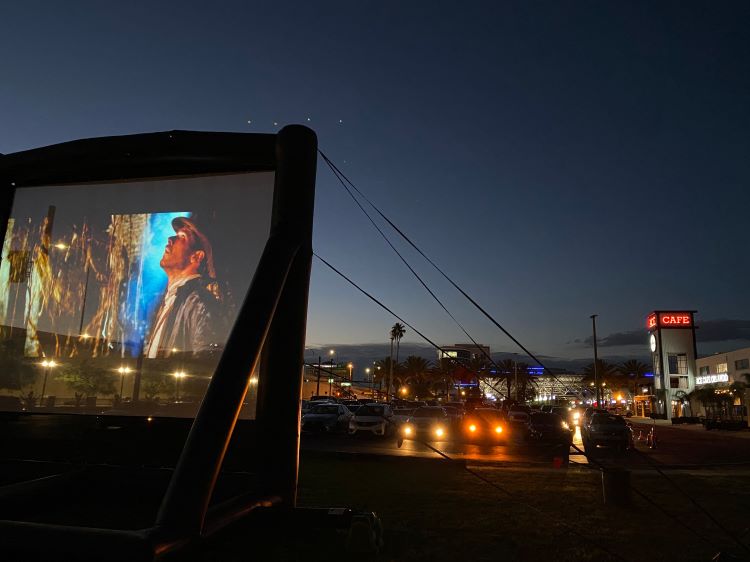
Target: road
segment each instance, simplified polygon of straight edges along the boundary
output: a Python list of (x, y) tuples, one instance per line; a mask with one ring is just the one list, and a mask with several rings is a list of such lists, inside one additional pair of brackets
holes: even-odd
[[(630, 451), (623, 457), (613, 457), (604, 451), (597, 457), (597, 461), (614, 462), (632, 468), (645, 467), (654, 463), (664, 466), (714, 466), (746, 464), (750, 467), (750, 431), (735, 432), (729, 431), (707, 431), (701, 426), (656, 426), (657, 449), (648, 449), (644, 438), (651, 428), (651, 424), (635, 422), (634, 427), (636, 442), (636, 451)], [(301, 448), (303, 454), (307, 451), (352, 454), (423, 457), (437, 457), (440, 455), (422, 442), (406, 440), (399, 449), (395, 438), (376, 438), (360, 436), (317, 434), (305, 434), (302, 439)], [(452, 441), (430, 441), (429, 445), (453, 459), (478, 462), (551, 464), (554, 456), (543, 449), (532, 447), (520, 442), (492, 446)], [(570, 453), (570, 461), (579, 464), (589, 464), (588, 458), (573, 447)], [(576, 429), (573, 444), (582, 449), (580, 430)], [(637, 440), (640, 433), (643, 438), (642, 442)]]
[[(498, 445), (467, 443), (452, 440), (423, 442), (411, 440), (405, 440), (399, 449), (396, 438), (378, 438), (370, 436), (351, 436), (339, 434), (303, 434), (301, 445), (302, 454), (307, 451), (353, 454), (424, 457), (439, 457), (440, 455), (435, 449), (452, 459), (480, 462), (503, 462), (546, 464), (551, 464), (555, 458), (560, 456), (559, 450), (554, 451), (547, 447), (531, 446), (521, 441), (510, 440), (505, 443)], [(570, 460), (582, 464), (587, 464), (587, 458), (573, 449), (570, 455)], [(574, 444), (582, 447), (578, 430), (574, 438)]]

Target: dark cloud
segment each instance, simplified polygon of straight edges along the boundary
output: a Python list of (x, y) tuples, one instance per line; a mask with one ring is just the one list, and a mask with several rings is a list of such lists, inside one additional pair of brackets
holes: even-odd
[[(750, 320), (740, 320), (718, 319), (718, 320), (697, 321), (696, 338), (699, 343), (744, 340), (750, 341)], [(623, 332), (616, 332), (599, 338), (598, 343), (599, 347), (642, 346), (647, 342), (646, 330), (634, 330)], [(589, 336), (583, 340), (576, 339), (568, 343), (575, 344), (582, 343), (590, 348), (593, 344), (593, 337)]]
[(750, 341), (750, 320), (737, 320), (721, 319), (719, 320), (711, 320), (697, 323), (696, 337), (699, 342), (712, 342), (734, 340), (746, 340)]

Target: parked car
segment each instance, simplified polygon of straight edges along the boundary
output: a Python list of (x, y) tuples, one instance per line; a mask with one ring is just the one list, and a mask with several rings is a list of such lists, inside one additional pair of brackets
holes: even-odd
[(604, 409), (591, 407), (587, 407), (584, 411), (583, 418), (580, 424), (582, 427), (587, 425), (590, 421), (591, 417), (594, 413), (606, 413), (608, 412)]
[(425, 437), (429, 437), (433, 439), (444, 439), (448, 436), (450, 420), (445, 411), (442, 407), (432, 407), (424, 406), (416, 409), (401, 428), (401, 436), (405, 438)]
[(328, 432), (343, 431), (347, 429), (352, 414), (347, 407), (341, 404), (328, 403), (314, 404), (302, 418), (302, 430), (309, 432)]
[(464, 409), (458, 409), (454, 407), (450, 406), (442, 406), (450, 420), (451, 427), (458, 427), (465, 414)]
[(633, 448), (633, 438), (632, 429), (629, 423), (621, 416), (603, 412), (596, 412), (591, 415), (589, 420), (582, 428), (582, 439), (586, 453), (593, 452), (599, 446), (611, 447), (618, 451), (624, 451), (629, 448)]
[(529, 417), (526, 436), (528, 441), (534, 443), (541, 443), (555, 445), (566, 445), (568, 446), (572, 444), (572, 437), (568, 423), (557, 414), (544, 412), (534, 412)]
[(415, 412), (415, 408), (393, 408), (393, 420), (397, 427), (399, 427), (408, 421), (409, 417)]
[(562, 406), (557, 406), (552, 408), (551, 413), (555, 414), (561, 417), (567, 424), (571, 432), (575, 432), (575, 420), (573, 410), (570, 408)]
[(462, 422), (462, 432), (465, 440), (475, 442), (477, 441), (482, 442), (497, 443), (505, 440), (508, 434), (507, 427), (507, 422), (502, 412), (493, 408), (477, 408), (465, 416)]
[(526, 425), (528, 421), (530, 414), (532, 410), (528, 406), (520, 405), (514, 405), (509, 408), (507, 416), (509, 424), (515, 424)]
[(349, 420), (348, 431), (350, 435), (361, 433), (369, 433), (379, 436), (383, 436), (392, 435), (395, 431), (396, 425), (393, 412), (389, 404), (371, 403), (359, 407), (357, 411)]

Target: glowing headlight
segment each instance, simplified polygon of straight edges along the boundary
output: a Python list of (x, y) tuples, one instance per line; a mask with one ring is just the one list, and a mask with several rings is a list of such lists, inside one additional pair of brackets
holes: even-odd
[(563, 421), (561, 424), (564, 430), (569, 430), (569, 426), (567, 422)]
[(580, 412), (574, 412), (573, 414), (573, 418), (574, 420), (578, 420), (580, 417)]
[(471, 432), (475, 432), (477, 428), (476, 427), (474, 424), (471, 424), (469, 427), (469, 431)]
[(412, 427), (408, 426), (403, 427), (403, 431), (404, 435), (411, 435), (413, 431)]
[(495, 429), (495, 432), (498, 434), (502, 433), (502, 431), (503, 431), (501, 426), (497, 426)]
[(435, 433), (437, 437), (442, 437), (444, 434), (444, 430), (442, 427), (438, 427), (437, 429), (436, 427)]

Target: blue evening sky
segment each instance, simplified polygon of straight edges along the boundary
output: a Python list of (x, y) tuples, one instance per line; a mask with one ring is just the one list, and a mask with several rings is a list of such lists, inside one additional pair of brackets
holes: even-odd
[[(749, 5), (744, 2), (263, 2), (28, 2), (5, 5), (0, 22), (0, 152), (6, 153), (78, 138), (175, 129), (272, 132), (289, 123), (306, 123), (318, 132), (321, 149), (435, 260), (524, 343), (538, 353), (574, 358), (591, 352), (579, 341), (590, 334), (589, 314), (598, 313), (600, 335), (643, 330), (647, 313), (654, 308), (697, 308), (699, 320), (750, 320), (750, 194), (750, 72)], [(316, 201), (315, 250), (441, 344), (466, 340), (380, 239), (320, 161)], [(308, 331), (308, 345), (386, 342), (392, 319), (315, 261), (313, 270)], [(498, 350), (514, 350), (507, 340), (418, 260), (414, 263), (476, 339)], [(644, 356), (647, 344), (644, 332), (643, 345), (625, 349)], [(404, 341), (419, 341), (410, 331)]]

